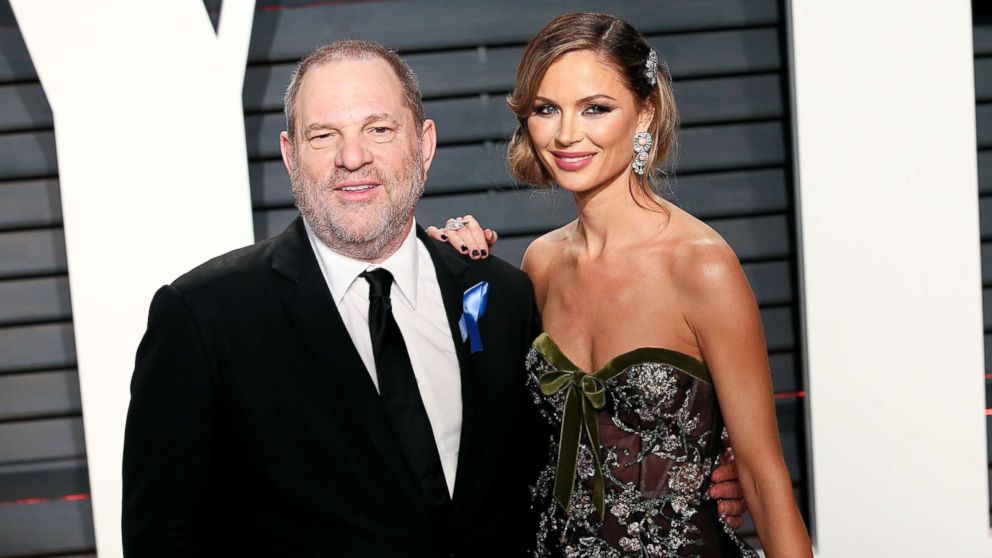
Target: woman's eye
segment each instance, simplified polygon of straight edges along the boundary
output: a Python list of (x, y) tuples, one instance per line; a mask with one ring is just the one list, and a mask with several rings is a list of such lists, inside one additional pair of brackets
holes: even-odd
[(548, 116), (557, 113), (557, 109), (550, 105), (542, 105), (534, 108), (534, 114), (540, 116)]
[(612, 111), (613, 109), (612, 107), (601, 105), (591, 105), (586, 108), (585, 112), (586, 114), (597, 115), (606, 114)]

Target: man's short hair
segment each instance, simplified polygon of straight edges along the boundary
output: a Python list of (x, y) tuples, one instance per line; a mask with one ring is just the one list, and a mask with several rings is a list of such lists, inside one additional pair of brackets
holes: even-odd
[(301, 60), (291, 77), (284, 98), (284, 108), (287, 130), (291, 140), (295, 142), (295, 132), (296, 128), (295, 113), (296, 100), (305, 75), (313, 67), (344, 59), (356, 59), (360, 60), (381, 59), (390, 65), (400, 82), (404, 95), (404, 104), (411, 110), (418, 133), (422, 130), (423, 123), (425, 118), (421, 93), (416, 75), (406, 62), (395, 52), (374, 41), (356, 40), (343, 40), (326, 44), (312, 51)]

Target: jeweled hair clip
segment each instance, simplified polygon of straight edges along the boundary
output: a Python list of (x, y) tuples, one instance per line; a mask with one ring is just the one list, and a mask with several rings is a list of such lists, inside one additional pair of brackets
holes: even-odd
[(646, 66), (645, 75), (651, 86), (656, 85), (658, 72), (658, 56), (655, 50), (652, 48), (649, 52), (645, 65)]

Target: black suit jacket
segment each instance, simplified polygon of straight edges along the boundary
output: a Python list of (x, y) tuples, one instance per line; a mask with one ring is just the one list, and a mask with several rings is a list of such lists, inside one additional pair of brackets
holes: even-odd
[[(528, 454), (523, 362), (536, 330), (532, 286), (522, 271), (494, 258), (474, 262), (418, 233), (432, 255), (458, 355), (462, 383), (463, 419), (457, 473), (449, 521), (430, 515), (426, 501), (389, 428), (376, 391), (333, 302), (299, 217), (281, 235), (209, 261), (158, 291), (151, 305), (147, 330), (138, 349), (125, 436), (123, 532), (126, 556), (498, 556), (519, 555), (533, 531), (527, 522)], [(458, 330), (463, 291), (482, 280), (489, 282), (488, 308), (480, 321), (484, 350), (471, 355)]]

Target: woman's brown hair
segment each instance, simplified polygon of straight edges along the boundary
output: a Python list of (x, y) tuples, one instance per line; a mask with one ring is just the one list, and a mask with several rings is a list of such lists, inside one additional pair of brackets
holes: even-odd
[[(678, 125), (678, 116), (667, 71), (655, 66), (656, 83), (652, 85), (649, 78), (647, 65), (651, 48), (641, 34), (625, 20), (608, 14), (598, 13), (570, 13), (558, 17), (550, 22), (529, 42), (517, 68), (515, 89), (507, 98), (507, 104), (517, 117), (518, 125), (511, 138), (508, 150), (508, 161), (511, 172), (517, 180), (540, 187), (553, 186), (553, 176), (537, 152), (528, 131), (527, 120), (532, 114), (538, 87), (549, 67), (565, 53), (583, 50), (594, 51), (615, 68), (639, 104), (653, 109), (653, 117), (647, 129), (654, 141), (650, 151), (644, 176), (631, 173), (638, 185), (649, 198), (654, 189), (657, 168), (675, 152), (675, 136)], [(631, 154), (633, 158), (633, 138), (631, 138)]]

